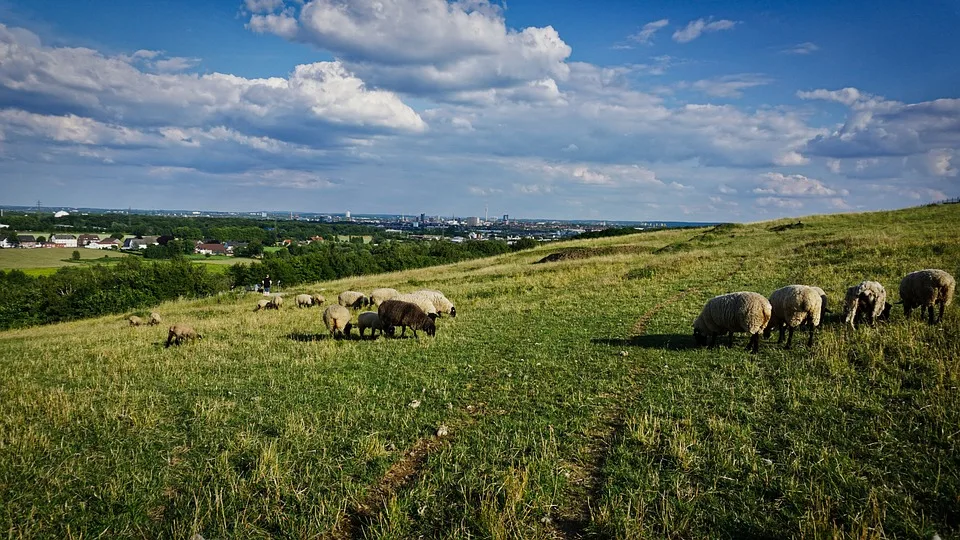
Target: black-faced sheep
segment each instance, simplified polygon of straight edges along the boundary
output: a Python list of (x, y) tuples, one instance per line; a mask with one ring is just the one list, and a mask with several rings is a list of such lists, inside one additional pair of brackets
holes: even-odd
[(315, 294), (311, 296), (311, 297), (313, 301), (313, 305), (320, 306), (321, 306), (326, 302), (325, 297), (319, 294)]
[(143, 319), (138, 316), (134, 315), (131, 315), (128, 319), (130, 327), (131, 326), (140, 326), (144, 324), (144, 323)]
[(706, 345), (709, 336), (709, 346), (715, 345), (718, 334), (729, 333), (729, 345), (732, 346), (734, 332), (746, 332), (751, 336), (747, 349), (754, 353), (758, 352), (760, 335), (767, 326), (771, 317), (772, 308), (770, 302), (762, 295), (752, 292), (736, 292), (718, 296), (707, 301), (693, 325), (693, 334), (698, 345)]
[(149, 325), (154, 326), (158, 325), (162, 323), (162, 319), (159, 313), (155, 312), (151, 312), (149, 316), (148, 323)]
[(172, 344), (181, 345), (186, 340), (201, 339), (204, 337), (198, 333), (190, 326), (182, 324), (175, 324), (169, 328), (168, 338), (165, 347), (168, 347)]
[(805, 322), (809, 323), (810, 331), (807, 346), (813, 346), (815, 328), (820, 325), (822, 310), (822, 300), (821, 295), (815, 288), (802, 285), (791, 285), (779, 289), (773, 292), (769, 299), (772, 309), (770, 321), (764, 331), (764, 337), (768, 337), (774, 328), (779, 329), (778, 345), (783, 342), (785, 330), (789, 331), (786, 348), (791, 348), (794, 330)]
[(419, 307), (413, 303), (396, 300), (387, 300), (380, 305), (378, 312), (381, 324), (388, 335), (395, 335), (394, 327), (398, 326), (402, 327), (401, 338), (404, 334), (407, 327), (412, 329), (415, 337), (418, 337), (417, 330), (423, 330), (430, 336), (434, 336), (436, 332), (436, 327), (434, 319), (430, 317)]
[(396, 289), (390, 288), (379, 288), (374, 290), (371, 292), (370, 299), (371, 305), (378, 307), (385, 301), (388, 300), (393, 299), (400, 294)]
[[(899, 291), (900, 297), (903, 304), (905, 317), (909, 318), (913, 309), (919, 307), (922, 319), (924, 309), (928, 311), (928, 324), (935, 324), (941, 322), (943, 317), (945, 306), (950, 305), (952, 301), (956, 285), (955, 279), (947, 272), (937, 269), (926, 269), (907, 274), (900, 282)], [(939, 305), (939, 313), (935, 320), (934, 313), (934, 308)]]
[(847, 289), (844, 304), (844, 323), (853, 328), (861, 319), (866, 318), (872, 327), (879, 320), (885, 320), (889, 315), (890, 306), (886, 301), (886, 293), (884, 288), (880, 283), (873, 281), (864, 281)]
[(326, 308), (323, 314), (323, 320), (326, 327), (334, 338), (341, 337), (349, 337), (352, 326), (350, 321), (351, 317), (351, 313), (346, 307), (338, 305), (334, 305)]
[(424, 289), (424, 290), (415, 291), (414, 294), (418, 294), (430, 299), (433, 303), (438, 315), (444, 313), (448, 314), (452, 317), (456, 317), (456, 309), (453, 304), (441, 291)]
[(376, 332), (379, 330), (382, 336), (383, 328), (379, 316), (377, 312), (368, 311), (359, 314), (357, 327), (358, 327), (361, 340), (364, 336), (364, 329), (371, 328), (371, 338), (376, 337)]
[(420, 293), (408, 293), (399, 295), (392, 299), (415, 304), (427, 315), (433, 319), (436, 319), (439, 315), (436, 306), (431, 297)]
[(353, 309), (360, 309), (370, 304), (369, 298), (364, 293), (353, 291), (344, 291), (338, 295), (338, 303), (342, 306)]

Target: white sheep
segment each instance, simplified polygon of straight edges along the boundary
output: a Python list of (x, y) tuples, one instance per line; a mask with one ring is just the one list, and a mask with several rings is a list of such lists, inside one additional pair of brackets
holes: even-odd
[(433, 302), (438, 314), (446, 313), (452, 317), (456, 317), (456, 310), (453, 304), (441, 291), (424, 289), (416, 291), (412, 294), (419, 294), (429, 298)]
[(323, 320), (326, 327), (334, 338), (338, 336), (343, 337), (349, 337), (352, 326), (350, 321), (351, 317), (351, 313), (346, 307), (338, 305), (333, 305), (326, 308), (323, 314)]
[(314, 300), (312, 296), (308, 294), (299, 294), (294, 298), (298, 308), (306, 307), (310, 307), (314, 304)]
[(435, 320), (438, 316), (438, 311), (433, 301), (432, 297), (418, 293), (409, 293), (405, 294), (402, 294), (392, 299), (415, 304), (431, 318)]
[(390, 288), (379, 288), (373, 290), (370, 295), (370, 300), (371, 304), (377, 307), (385, 301), (394, 298), (400, 294), (396, 289)]
[[(907, 274), (901, 281), (899, 287), (899, 294), (904, 307), (904, 315), (908, 318), (914, 308), (919, 307), (922, 319), (924, 309), (928, 310), (928, 324), (935, 324), (941, 322), (943, 317), (945, 306), (950, 305), (952, 301), (956, 285), (955, 279), (947, 272), (937, 269), (926, 269)], [(939, 314), (935, 321), (934, 314), (934, 306), (939, 304)]]
[(706, 345), (708, 336), (710, 346), (715, 345), (718, 334), (729, 333), (729, 345), (732, 346), (734, 332), (746, 332), (751, 336), (747, 349), (754, 353), (758, 352), (760, 335), (770, 321), (772, 309), (770, 302), (761, 294), (753, 292), (736, 292), (718, 296), (707, 301), (693, 325), (694, 329), (693, 334), (698, 345)]
[(794, 330), (805, 322), (809, 323), (810, 331), (807, 346), (813, 346), (815, 328), (820, 325), (822, 312), (822, 291), (817, 288), (801, 285), (791, 285), (776, 290), (771, 295), (769, 299), (772, 309), (770, 321), (764, 331), (764, 337), (768, 337), (774, 328), (779, 329), (778, 345), (783, 342), (785, 330), (789, 331), (786, 348), (791, 349)]
[(365, 329), (370, 328), (372, 338), (376, 337), (377, 330), (379, 330), (382, 336), (383, 332), (383, 327), (377, 312), (368, 311), (368, 312), (359, 313), (357, 326), (359, 330), (360, 338), (363, 338)]
[(151, 312), (149, 316), (148, 323), (149, 325), (154, 326), (158, 325), (162, 323), (162, 318), (159, 313), (155, 312)]
[(365, 306), (369, 305), (369, 298), (363, 293), (355, 291), (344, 291), (338, 295), (338, 301), (339, 305), (349, 308), (355, 309), (359, 309)]
[(873, 281), (864, 281), (856, 285), (848, 288), (844, 302), (844, 323), (849, 324), (851, 328), (855, 328), (855, 324), (865, 316), (872, 327), (878, 320), (883, 320), (888, 317), (890, 308), (886, 300), (886, 293), (884, 288), (880, 283)]
[(128, 319), (130, 327), (131, 326), (140, 326), (144, 324), (144, 323), (143, 319), (138, 316), (134, 315), (131, 315)]
[(320, 306), (322, 306), (326, 301), (324, 296), (319, 294), (314, 294), (310, 296), (312, 297), (313, 305)]

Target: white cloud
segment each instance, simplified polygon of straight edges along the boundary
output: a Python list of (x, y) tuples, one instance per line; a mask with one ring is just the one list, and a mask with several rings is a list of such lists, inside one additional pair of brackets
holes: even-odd
[(954, 177), (958, 176), (958, 167), (952, 164), (952, 160), (957, 156), (957, 150), (953, 149), (937, 149), (929, 152), (925, 155), (928, 173), (938, 177)]
[(450, 3), (444, 0), (310, 0), (296, 13), (287, 7), (281, 13), (253, 14), (248, 25), (253, 31), (273, 33), (289, 39), (309, 43), (334, 54), (352, 71), (373, 85), (418, 95), (435, 95), (444, 93), (519, 87), (537, 81), (566, 79), (569, 70), (565, 62), (572, 50), (552, 27), (528, 27), (521, 30), (508, 29), (500, 6), (485, 0), (475, 0)]
[(762, 197), (756, 199), (756, 205), (763, 207), (768, 207), (770, 206), (782, 209), (796, 210), (802, 208), (804, 206), (802, 201), (794, 199), (788, 199), (777, 197)]
[(806, 165), (810, 160), (798, 152), (790, 150), (779, 155), (774, 158), (774, 164), (782, 166), (793, 166)]
[(765, 85), (770, 83), (773, 80), (758, 74), (736, 74), (707, 79), (699, 80), (693, 83), (691, 87), (708, 95), (717, 97), (734, 98), (742, 97), (744, 89)]
[(644, 25), (640, 31), (635, 34), (630, 35), (628, 38), (632, 41), (643, 44), (649, 43), (655, 33), (669, 24), (669, 19), (661, 19), (656, 21), (650, 22)]
[(819, 181), (799, 174), (789, 175), (773, 172), (769, 172), (761, 175), (762, 181), (752, 192), (756, 194), (773, 195), (780, 197), (826, 197), (847, 194), (846, 190), (837, 190), (829, 188)]
[(168, 73), (184, 71), (192, 68), (199, 64), (200, 58), (172, 57), (171, 58), (158, 60), (153, 63), (156, 70), (164, 73)]
[(834, 173), (837, 174), (841, 172), (841, 161), (838, 159), (826, 159), (826, 165), (829, 170)]
[(0, 126), (9, 131), (43, 138), (63, 143), (73, 143), (85, 145), (126, 145), (143, 144), (148, 141), (148, 136), (139, 131), (116, 125), (111, 125), (70, 114), (61, 116), (36, 114), (14, 109), (1, 109), (0, 114)]
[(245, 0), (244, 5), (247, 10), (253, 13), (270, 12), (283, 7), (283, 0)]
[(696, 39), (705, 33), (715, 32), (719, 31), (732, 29), (739, 22), (724, 19), (713, 21), (710, 19), (705, 19), (701, 18), (690, 22), (682, 29), (676, 31), (672, 36), (673, 40), (679, 43), (687, 43)]
[(819, 50), (821, 48), (812, 42), (803, 42), (783, 50), (782, 52), (789, 54), (806, 55), (810, 54)]

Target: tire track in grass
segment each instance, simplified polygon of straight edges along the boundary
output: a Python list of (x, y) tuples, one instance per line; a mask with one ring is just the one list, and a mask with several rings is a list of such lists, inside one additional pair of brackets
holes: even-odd
[[(592, 520), (593, 509), (591, 503), (599, 499), (605, 480), (603, 473), (612, 448), (622, 438), (626, 420), (626, 412), (623, 406), (615, 405), (602, 412), (599, 432), (592, 436), (587, 446), (585, 465), (576, 468), (576, 474), (571, 474), (572, 493), (570, 499), (574, 502), (572, 507), (559, 509), (559, 517), (548, 523), (548, 527), (556, 538), (573, 540), (591, 537), (588, 528)], [(705, 285), (682, 290), (652, 307), (635, 322), (631, 330), (632, 338), (640, 337), (645, 333), (648, 325), (659, 312), (689, 295), (700, 291)], [(746, 257), (741, 256), (737, 267), (713, 283), (729, 281), (745, 267)], [(640, 388), (634, 384), (614, 400), (615, 403), (625, 403), (630, 396), (639, 392)], [(638, 373), (635, 368), (631, 371), (630, 376)]]

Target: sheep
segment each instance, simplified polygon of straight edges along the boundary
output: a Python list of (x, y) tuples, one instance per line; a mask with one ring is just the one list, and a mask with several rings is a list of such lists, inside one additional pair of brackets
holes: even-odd
[(169, 348), (171, 344), (181, 345), (186, 340), (199, 339), (203, 339), (203, 336), (195, 331), (192, 327), (182, 324), (175, 324), (169, 328), (168, 338), (165, 347)]
[(283, 297), (279, 296), (273, 296), (270, 300), (271, 304), (269, 307), (273, 309), (278, 310), (282, 307), (283, 303)]
[(333, 305), (326, 308), (323, 314), (323, 320), (326, 327), (331, 333), (332, 337), (336, 338), (345, 336), (349, 338), (352, 326), (350, 321), (351, 317), (350, 311), (343, 306), (337, 305)]
[(162, 319), (159, 313), (155, 312), (151, 312), (149, 317), (148, 324), (152, 326), (158, 325), (162, 323)]
[(314, 305), (321, 306), (326, 302), (325, 297), (319, 294), (315, 294), (311, 296)]
[(271, 305), (271, 301), (268, 299), (260, 299), (257, 303), (256, 307), (254, 308), (254, 312), (262, 310), (269, 309)]
[(371, 338), (375, 338), (377, 329), (383, 334), (383, 328), (381, 321), (377, 312), (369, 311), (358, 314), (358, 327), (361, 339), (362, 339), (366, 328), (371, 328)]
[(424, 290), (415, 291), (413, 294), (419, 294), (431, 299), (438, 313), (438, 314), (447, 313), (452, 317), (456, 317), (456, 310), (453, 304), (441, 291), (424, 289)]
[(826, 314), (830, 312), (828, 308), (828, 301), (827, 296), (825, 292), (822, 288), (815, 286), (808, 286), (812, 289), (821, 297), (821, 313), (820, 320), (825, 322), (826, 318)]
[(409, 293), (399, 295), (392, 300), (397, 300), (412, 303), (416, 305), (427, 315), (434, 320), (438, 317), (438, 311), (431, 297), (417, 293)]
[(298, 308), (307, 307), (311, 307), (314, 303), (314, 299), (311, 295), (307, 294), (300, 294), (295, 297), (295, 301)]
[(807, 346), (813, 346), (815, 328), (820, 325), (822, 314), (822, 298), (820, 292), (815, 288), (802, 285), (791, 285), (776, 290), (771, 295), (769, 299), (772, 309), (770, 321), (764, 331), (764, 337), (768, 338), (773, 328), (779, 328), (779, 335), (778, 344), (783, 342), (785, 329), (790, 330), (786, 345), (787, 350), (791, 348), (794, 330), (806, 321), (809, 323), (810, 331)]
[(130, 327), (131, 326), (140, 326), (144, 324), (144, 321), (140, 317), (135, 315), (131, 315), (128, 319)]
[(710, 346), (715, 345), (718, 334), (729, 332), (729, 345), (732, 346), (734, 332), (746, 332), (751, 335), (747, 349), (754, 353), (758, 353), (760, 333), (767, 327), (773, 311), (770, 302), (760, 294), (753, 292), (736, 292), (718, 296), (707, 301), (693, 325), (694, 329), (693, 334), (698, 345), (705, 345), (710, 336)]
[(283, 303), (282, 297), (274, 296), (269, 298), (265, 298), (258, 301), (254, 311), (257, 311), (271, 309), (279, 310)]
[(886, 300), (886, 293), (884, 288), (880, 283), (873, 281), (864, 281), (856, 285), (848, 288), (844, 302), (844, 323), (849, 324), (851, 328), (855, 328), (855, 324), (865, 316), (872, 327), (878, 320), (885, 320), (889, 315), (890, 308)]
[(374, 290), (371, 292), (370, 299), (371, 305), (375, 305), (377, 307), (385, 301), (394, 298), (400, 294), (396, 289), (390, 288), (379, 288)]
[[(926, 269), (907, 274), (901, 281), (899, 287), (899, 295), (903, 304), (905, 317), (909, 318), (911, 311), (919, 306), (922, 319), (924, 310), (928, 310), (928, 323), (932, 325), (941, 322), (943, 317), (945, 306), (951, 304), (956, 285), (955, 279), (947, 272), (937, 269)], [(934, 305), (939, 305), (939, 315), (934, 319)]]
[(353, 291), (344, 291), (338, 295), (338, 303), (342, 306), (354, 309), (359, 309), (365, 306), (369, 305), (369, 299), (364, 293)]
[(401, 338), (405, 333), (406, 327), (413, 329), (414, 337), (418, 337), (417, 330), (424, 330), (428, 336), (434, 336), (436, 332), (435, 320), (430, 317), (416, 304), (394, 299), (385, 301), (378, 307), (378, 315), (384, 331), (391, 336), (395, 333), (394, 326), (402, 326)]

